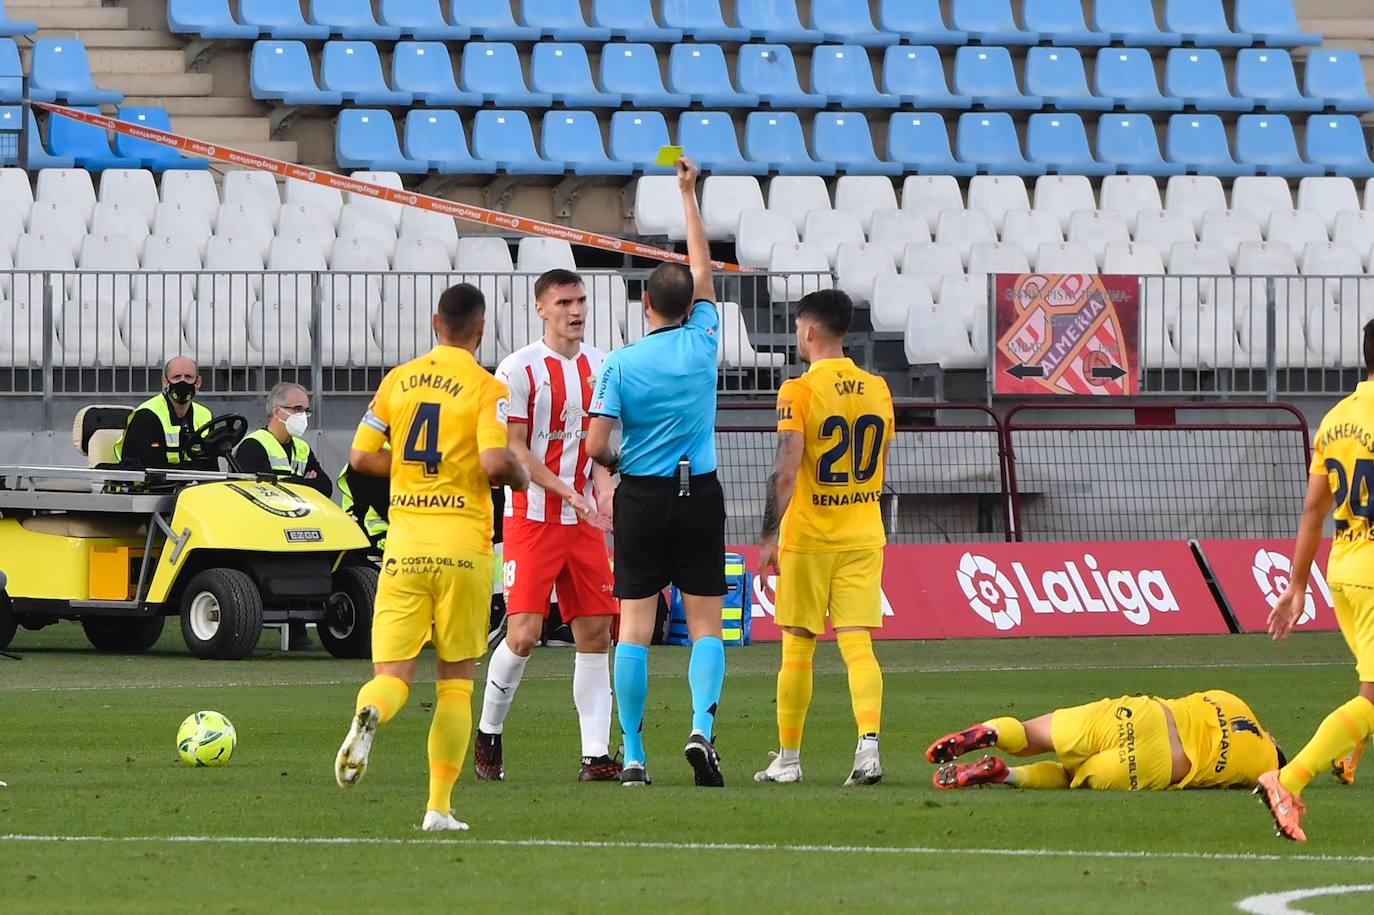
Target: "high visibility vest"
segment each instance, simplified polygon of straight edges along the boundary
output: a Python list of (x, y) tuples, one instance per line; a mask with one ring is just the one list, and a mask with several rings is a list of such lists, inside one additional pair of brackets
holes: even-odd
[[(179, 420), (173, 414), (165, 395), (158, 394), (142, 403), (131, 413), (126, 421), (126, 431), (115, 444), (114, 453), (117, 461), (121, 461), (124, 443), (128, 426), (132, 421), (134, 414), (140, 410), (148, 410), (158, 417), (163, 428), (165, 451), (168, 463), (174, 466), (184, 461), (189, 462), (191, 458), (182, 456), (181, 433), (182, 427)], [(209, 409), (193, 401), (190, 408), (191, 423), (194, 429), (201, 429), (211, 421), (212, 417)]]
[[(369, 540), (379, 549), (385, 549), (386, 537), (389, 527), (387, 520), (381, 517), (370, 505), (363, 519), (362, 525)], [(348, 480), (349, 465), (345, 465), (338, 475), (336, 483), (341, 499), (341, 508), (350, 515), (356, 517), (355, 506)]]
[(253, 441), (259, 443), (268, 456), (271, 471), (276, 474), (303, 477), (307, 469), (311, 452), (309, 445), (300, 438), (291, 438), (292, 452), (289, 456), (284, 447), (271, 432), (264, 428), (255, 431), (244, 438), (242, 442)]

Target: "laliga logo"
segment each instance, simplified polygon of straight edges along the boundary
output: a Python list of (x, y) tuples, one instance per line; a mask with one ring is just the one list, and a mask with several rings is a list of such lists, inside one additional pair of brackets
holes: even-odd
[(1138, 572), (1100, 569), (1093, 554), (1083, 554), (1082, 564), (1088, 570), (1086, 577), (1074, 561), (1065, 561), (1060, 569), (1048, 569), (1041, 573), (1038, 590), (1022, 562), (1010, 563), (1015, 583), (989, 558), (965, 552), (957, 571), (959, 582), (974, 612), (1001, 631), (1012, 629), (1022, 622), (1022, 600), (1034, 614), (1075, 613), (1118, 613), (1137, 626), (1148, 625), (1152, 612), (1161, 613), (1178, 612), (1180, 608), (1162, 571), (1145, 569)]
[(961, 559), (957, 573), (958, 580), (971, 607), (981, 618), (991, 623), (1000, 631), (1006, 631), (1020, 624), (1021, 620), (1020, 604), (1011, 583), (992, 560), (966, 552)]
[[(1262, 548), (1255, 553), (1252, 571), (1257, 585), (1271, 609), (1276, 606), (1279, 598), (1289, 585), (1291, 580), (1292, 566), (1291, 559), (1280, 553)], [(1301, 626), (1315, 619), (1316, 607), (1310, 584), (1306, 591), (1304, 608), (1295, 625)]]

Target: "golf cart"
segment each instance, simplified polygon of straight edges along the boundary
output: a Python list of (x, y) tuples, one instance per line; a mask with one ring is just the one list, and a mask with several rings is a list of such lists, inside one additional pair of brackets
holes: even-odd
[[(8, 582), (0, 590), (0, 650), (9, 644), (19, 626), (36, 630), (62, 619), (79, 620), (92, 646), (104, 651), (135, 652), (147, 650), (160, 638), (166, 616), (178, 616), (189, 651), (200, 658), (241, 659), (253, 652), (264, 626), (299, 621), (316, 623), (321, 642), (335, 657), (368, 658), (370, 630), (378, 572), (366, 555), (370, 545), (354, 519), (312, 488), (278, 481), (270, 475), (175, 470), (115, 470), (113, 451), (130, 411), (127, 407), (92, 406), (77, 414), (73, 432), (76, 448), (89, 459), (90, 468), (0, 465), (0, 568)], [(248, 428), (243, 416), (220, 416), (198, 433), (200, 454), (227, 459)]]

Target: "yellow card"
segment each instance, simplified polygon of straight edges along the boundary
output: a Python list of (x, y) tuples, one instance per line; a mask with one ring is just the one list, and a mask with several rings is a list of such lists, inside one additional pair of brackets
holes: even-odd
[(668, 167), (673, 167), (682, 156), (683, 152), (682, 147), (668, 145), (661, 147), (658, 153), (655, 164), (659, 166)]

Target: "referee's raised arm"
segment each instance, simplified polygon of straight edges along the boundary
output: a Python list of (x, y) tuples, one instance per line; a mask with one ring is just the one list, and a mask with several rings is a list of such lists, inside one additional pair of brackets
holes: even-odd
[(685, 214), (687, 250), (693, 285), (693, 305), (698, 301), (715, 302), (715, 286), (707, 234), (702, 221), (696, 196), (697, 167), (690, 159), (683, 157), (677, 161), (677, 176)]

